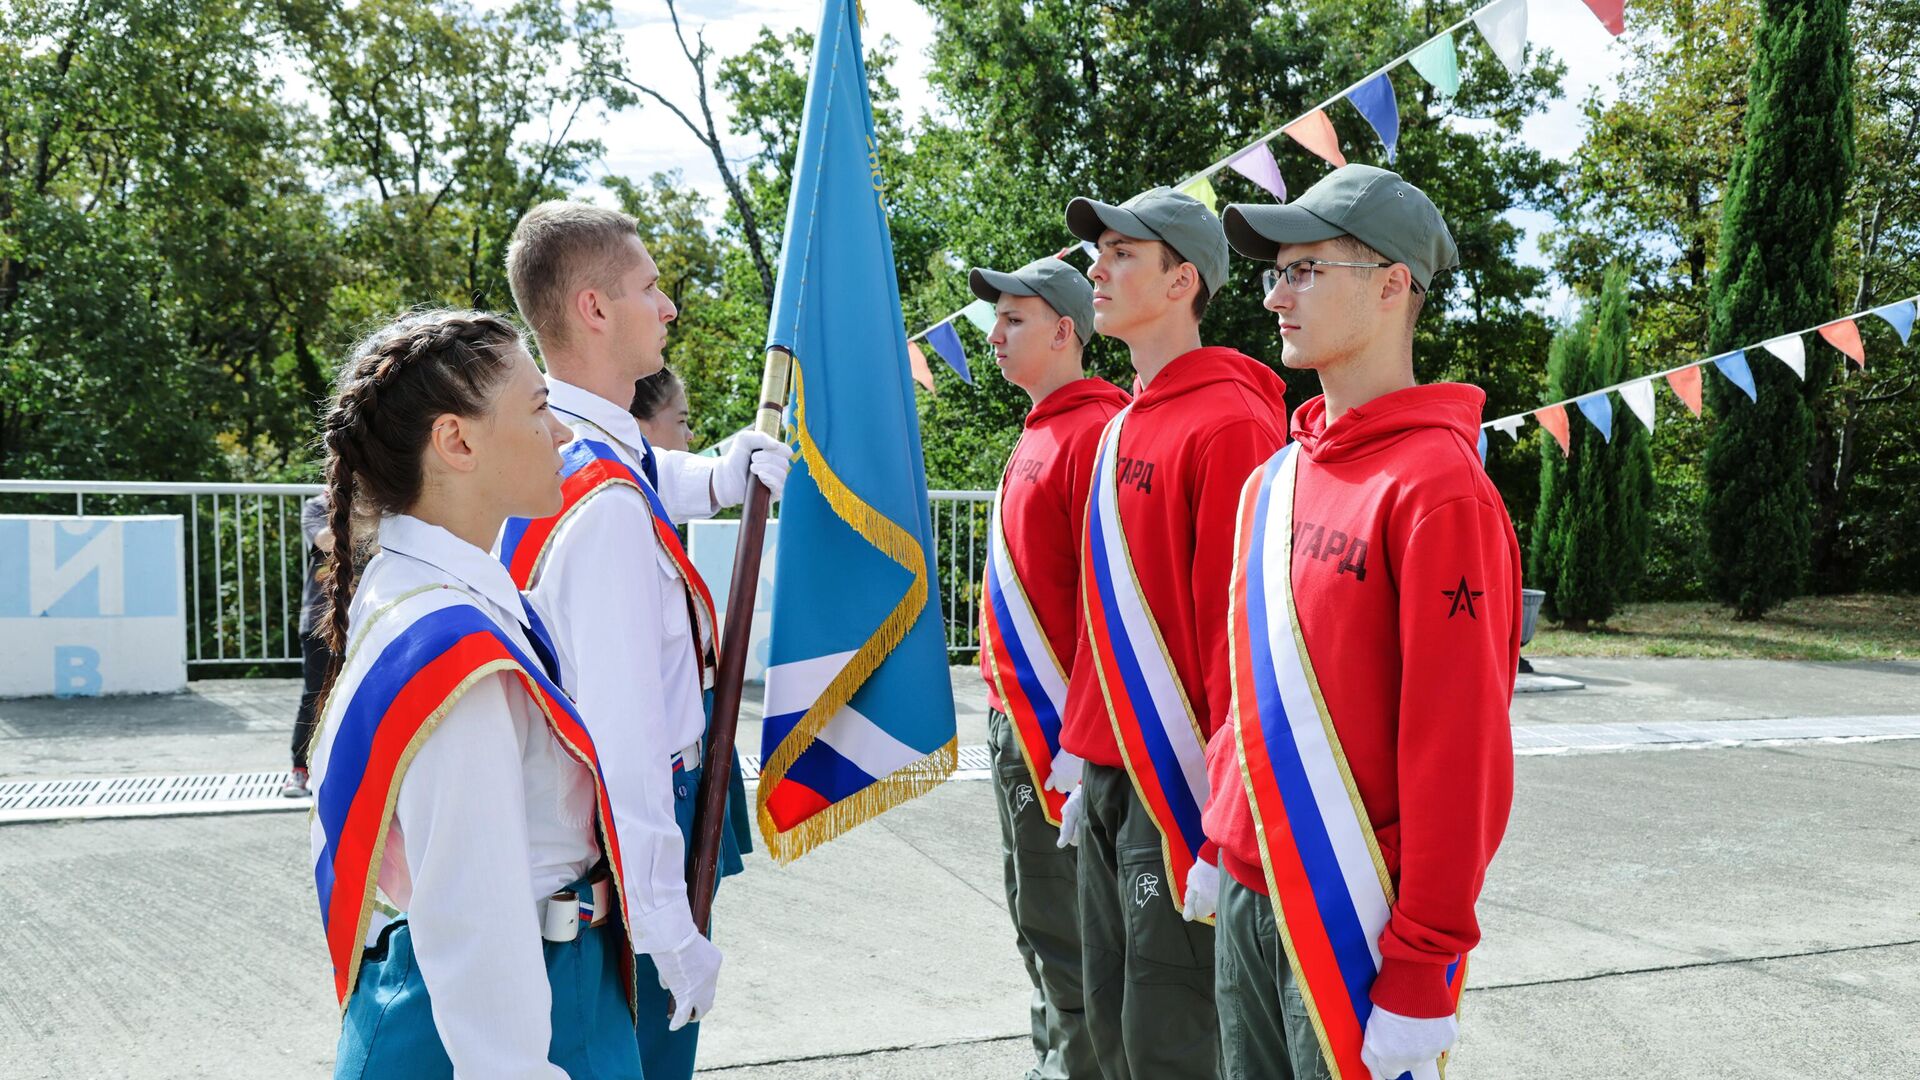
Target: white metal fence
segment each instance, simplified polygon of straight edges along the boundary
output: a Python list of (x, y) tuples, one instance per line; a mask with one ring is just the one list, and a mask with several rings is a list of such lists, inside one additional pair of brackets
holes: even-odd
[[(315, 484), (279, 484), (0, 480), (0, 512), (81, 515), (179, 514), (183, 517), (188, 606), (187, 657), (192, 665), (252, 665), (300, 662), (299, 623), (307, 554), (299, 523), (302, 502), (322, 489)], [(936, 491), (930, 493), (938, 594), (945, 620), (947, 650), (952, 657), (977, 650), (978, 602), (992, 492)]]

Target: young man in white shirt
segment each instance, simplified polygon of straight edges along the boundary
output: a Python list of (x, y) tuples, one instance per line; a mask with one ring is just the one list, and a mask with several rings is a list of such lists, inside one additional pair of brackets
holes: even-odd
[[(611, 484), (564, 510), (524, 587), (552, 618), (568, 680), (601, 752), (614, 813), (626, 854), (628, 901), (639, 967), (639, 1042), (649, 1080), (691, 1077), (699, 1021), (713, 1005), (721, 952), (693, 921), (686, 886), (688, 834), (699, 779), (705, 722), (701, 691), (710, 674), (711, 628), (698, 610), (692, 569), (658, 531), (649, 495), (635, 484)], [(743, 502), (751, 474), (780, 494), (789, 465), (790, 448), (756, 431), (739, 434), (721, 459), (651, 448), (628, 410), (636, 380), (660, 370), (669, 324), (678, 315), (632, 217), (588, 204), (556, 201), (535, 206), (518, 225), (506, 262), (516, 304), (537, 338), (547, 370), (551, 406), (579, 439), (601, 444), (651, 487), (665, 515), (679, 523)]]

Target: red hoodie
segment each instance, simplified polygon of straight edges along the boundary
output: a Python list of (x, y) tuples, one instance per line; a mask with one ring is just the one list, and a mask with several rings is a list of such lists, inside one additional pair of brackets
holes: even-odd
[[(1488, 865), (1504, 832), (1511, 802), (1513, 761), (1509, 712), (1519, 652), (1521, 571), (1517, 541), (1503, 502), (1477, 458), (1476, 441), (1485, 393), (1464, 384), (1437, 384), (1394, 391), (1327, 423), (1324, 398), (1311, 399), (1296, 412), (1291, 430), (1302, 455), (1296, 486), (1292, 585), (1304, 637), (1326, 705), (1397, 893), (1380, 945), (1383, 963), (1370, 997), (1383, 1008), (1410, 1017), (1438, 1017), (1454, 1011), (1445, 983), (1445, 966), (1480, 940), (1474, 908)], [(1248, 888), (1267, 892), (1232, 731), (1224, 724), (1207, 747), (1211, 793), (1203, 825), (1223, 869)]]
[[(1244, 479), (1285, 442), (1285, 385), (1278, 375), (1252, 358), (1226, 347), (1205, 347), (1175, 358), (1138, 397), (1122, 430), (1116, 467), (1119, 478), (1118, 509), (1138, 580), (1203, 734), (1210, 735), (1227, 712), (1231, 696), (1227, 606), (1238, 499)], [(1117, 768), (1124, 764), (1094, 669), (1083, 620), (1061, 739), (1063, 748), (1090, 762)]]
[[(1101, 432), (1109, 419), (1130, 401), (1128, 393), (1102, 380), (1085, 378), (1056, 389), (1030, 411), (1003, 478), (1002, 521), (1014, 567), (1041, 628), (1063, 669), (1071, 674), (1084, 615), (1077, 601), (1079, 538), (1087, 510), (1089, 486)], [(980, 663), (990, 708), (1006, 712), (987, 667), (987, 654), (983, 649)]]

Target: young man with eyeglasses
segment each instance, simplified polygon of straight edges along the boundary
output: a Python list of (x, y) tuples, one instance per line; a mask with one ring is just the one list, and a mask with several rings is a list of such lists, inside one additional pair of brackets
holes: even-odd
[(1521, 563), (1507, 511), (1476, 455), (1484, 392), (1464, 384), (1415, 384), (1412, 331), (1435, 273), (1457, 266), (1456, 244), (1427, 195), (1392, 172), (1348, 164), (1287, 205), (1229, 205), (1223, 222), (1234, 251), (1269, 264), (1265, 305), (1279, 319), (1284, 367), (1315, 370), (1325, 392), (1294, 412), (1291, 444), (1248, 478), (1240, 499), (1229, 617), (1234, 707), (1208, 747), (1211, 795), (1204, 826), (1219, 852), (1217, 995), (1226, 1075), (1310, 1080), (1433, 1079), (1458, 1033), (1455, 1015), (1469, 950), (1480, 940), (1474, 906), (1512, 803), (1512, 754), (1508, 712), (1518, 656)]
[(1098, 247), (1091, 269), (1094, 329), (1126, 344), (1142, 388), (1131, 404), (1109, 421), (1098, 442), (1083, 534), (1079, 598), (1085, 612), (1085, 637), (1078, 648), (1052, 784), (1080, 773), (1062, 812), (1062, 843), (1079, 842), (1079, 897), (1087, 1027), (1106, 1080), (1219, 1076), (1211, 909), (1183, 911), (1183, 900), (1215, 872), (1200, 821), (1206, 796), (1205, 741), (1226, 714), (1230, 698), (1225, 606), (1237, 494), (1246, 475), (1285, 441), (1284, 384), (1272, 370), (1233, 349), (1201, 347), (1200, 321), (1210, 298), (1227, 283), (1227, 246), (1217, 215), (1194, 198), (1162, 187), (1115, 206), (1080, 197), (1066, 208), (1069, 230)]

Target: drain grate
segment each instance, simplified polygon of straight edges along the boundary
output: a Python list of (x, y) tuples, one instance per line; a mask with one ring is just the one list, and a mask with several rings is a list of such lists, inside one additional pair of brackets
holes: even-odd
[[(288, 773), (276, 770), (243, 773), (62, 779), (29, 781), (0, 781), (0, 824), (82, 819), (170, 816), (304, 810), (311, 804), (309, 799), (290, 799), (279, 795)], [(955, 780), (981, 780), (991, 776), (987, 746), (967, 746), (959, 748)], [(742, 755), (742, 770), (749, 787), (758, 783), (760, 756)]]

